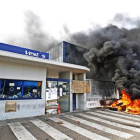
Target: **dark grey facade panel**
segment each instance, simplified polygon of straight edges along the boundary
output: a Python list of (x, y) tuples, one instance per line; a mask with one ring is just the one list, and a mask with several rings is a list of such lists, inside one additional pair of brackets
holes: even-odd
[(63, 51), (64, 49), (63, 54), (64, 57), (63, 62), (74, 64), (85, 66), (88, 66), (88, 62), (85, 60), (84, 55), (84, 54), (87, 50), (87, 49), (73, 44), (63, 41)]

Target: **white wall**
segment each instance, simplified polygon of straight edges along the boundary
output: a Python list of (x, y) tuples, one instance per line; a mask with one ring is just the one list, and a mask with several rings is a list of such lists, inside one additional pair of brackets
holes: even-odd
[(85, 79), (86, 81), (86, 74), (84, 73), (80, 74), (78, 74), (78, 80), (84, 81)]
[(62, 79), (70, 79), (70, 71), (66, 72), (63, 72), (59, 73), (59, 78)]
[[(88, 93), (78, 93), (77, 95), (76, 93), (76, 98), (78, 98), (78, 109), (86, 110), (87, 109), (86, 106), (86, 94)], [(81, 73), (83, 74), (78, 74), (78, 80), (85, 81), (86, 79), (86, 73)], [(76, 99), (76, 101), (77, 101), (77, 100)]]
[(42, 99), (20, 100), (14, 100), (14, 101), (17, 101), (17, 110), (18, 111), (14, 112), (5, 113), (5, 105), (6, 101), (13, 101), (13, 100), (4, 100), (0, 100), (0, 119), (8, 119), (15, 118), (32, 116), (41, 115), (45, 114), (45, 101), (46, 83), (46, 68), (44, 67), (34, 66), (23, 64), (15, 63), (0, 61), (0, 79), (7, 79), (24, 80), (41, 81), (42, 81)]
[(55, 71), (51, 70), (50, 69), (47, 73), (47, 78), (59, 78), (59, 73)]

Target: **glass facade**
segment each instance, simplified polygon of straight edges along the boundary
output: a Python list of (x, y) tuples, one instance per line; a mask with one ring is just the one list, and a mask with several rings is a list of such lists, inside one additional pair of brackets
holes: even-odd
[(18, 99), (37, 98), (41, 98), (41, 88), (42, 82), (34, 81), (30, 81), (16, 80), (0, 79), (0, 99)]
[(58, 62), (63, 62), (63, 52), (62, 43), (59, 44), (48, 51), (46, 52), (49, 53), (49, 59), (51, 60), (60, 61)]
[[(54, 90), (52, 89), (57, 88), (57, 99), (58, 103), (60, 106), (61, 112), (68, 112), (70, 107), (69, 95), (70, 93), (69, 94), (70, 89), (68, 88), (70, 88), (69, 83), (69, 81), (65, 79), (61, 80), (63, 79), (57, 79), (47, 78), (47, 82), (45, 83), (47, 83), (46, 87), (47, 87), (46, 91), (48, 91), (50, 89)], [(47, 97), (49, 96), (47, 95), (46, 95)], [(52, 97), (53, 99), (53, 94)], [(47, 93), (48, 95), (48, 92)]]
[(46, 52), (49, 53), (50, 58), (48, 59), (53, 60), (55, 60), (56, 61), (69, 63), (78, 65), (87, 66), (88, 66), (88, 62), (85, 60), (84, 55), (84, 54), (87, 50), (88, 49), (72, 44), (64, 41), (62, 42), (48, 51)]
[(63, 62), (74, 64), (78, 65), (87, 66), (88, 66), (88, 62), (85, 60), (84, 55), (84, 54), (87, 50), (87, 49), (70, 43), (64, 41), (63, 44), (64, 53), (64, 57)]
[(41, 96), (41, 82), (29, 81), (24, 81), (23, 83), (24, 87), (23, 94), (23, 98), (36, 98), (36, 97), (40, 98)]
[(11, 98), (21, 98), (22, 88), (22, 81), (14, 80), (1, 80), (1, 85), (0, 98), (6, 98), (4, 99)]
[[(88, 50), (88, 49), (72, 44), (65, 41), (62, 42), (53, 48), (46, 52), (49, 53), (50, 58), (48, 59), (56, 61), (69, 63), (83, 66), (89, 67), (88, 64), (88, 63), (84, 57), (84, 55)], [(87, 79), (92, 79), (94, 75), (92, 71), (91, 71), (87, 73), (86, 76)]]

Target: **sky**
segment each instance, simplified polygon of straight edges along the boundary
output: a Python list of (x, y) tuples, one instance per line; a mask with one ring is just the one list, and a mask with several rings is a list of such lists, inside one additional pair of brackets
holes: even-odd
[[(87, 31), (95, 28), (99, 26), (104, 27), (110, 23), (115, 24), (121, 27), (123, 26), (127, 28), (131, 28), (130, 26), (122, 23), (117, 23), (112, 20), (115, 14), (119, 13), (128, 15), (132, 18), (137, 18), (140, 16), (140, 12), (139, 8), (140, 2), (139, 0), (0, 0), (0, 42), (14, 45), (18, 45), (24, 47), (30, 48), (30, 44), (26, 43), (20, 43), (23, 42), (28, 42), (27, 40), (28, 36), (26, 31), (27, 25), (26, 19), (27, 13), (31, 12), (35, 14), (39, 19), (41, 23), (41, 30), (45, 33), (50, 35), (56, 39), (60, 41), (64, 40), (68, 33), (74, 33), (82, 31)], [(65, 28), (67, 29), (67, 33), (64, 29)]]

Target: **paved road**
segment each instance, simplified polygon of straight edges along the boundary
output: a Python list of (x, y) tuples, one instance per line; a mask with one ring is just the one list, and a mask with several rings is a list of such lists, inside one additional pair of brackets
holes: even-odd
[(131, 140), (140, 140), (140, 116), (130, 115), (131, 114), (126, 114), (122, 112), (111, 111), (106, 109), (103, 110), (99, 109), (98, 109), (86, 112), (71, 113), (59, 115), (46, 116), (42, 116), (30, 118), (17, 119), (4, 121), (0, 121), (0, 140), (55, 140), (92, 140), (122, 140), (126, 139)]

